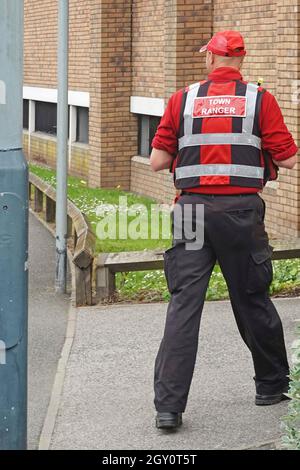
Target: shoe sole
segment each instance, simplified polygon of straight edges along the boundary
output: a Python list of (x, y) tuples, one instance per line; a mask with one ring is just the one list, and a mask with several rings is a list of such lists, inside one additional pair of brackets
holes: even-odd
[(173, 429), (177, 428), (182, 425), (182, 420), (181, 420), (176, 423), (168, 421), (163, 422), (156, 420), (156, 425), (157, 429)]
[(258, 406), (269, 406), (280, 403), (282, 401), (289, 400), (290, 398), (283, 394), (281, 395), (275, 396), (271, 398), (265, 397), (256, 397), (255, 400), (255, 404)]

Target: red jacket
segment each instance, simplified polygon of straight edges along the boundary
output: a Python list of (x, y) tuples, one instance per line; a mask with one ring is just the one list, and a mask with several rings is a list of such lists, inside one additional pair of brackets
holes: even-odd
[[(298, 149), (290, 133), (284, 123), (281, 111), (274, 97), (269, 92), (265, 91), (262, 96), (261, 103), (261, 109), (259, 115), (259, 123), (262, 148), (269, 153), (274, 160), (284, 160), (296, 154)], [(182, 105), (185, 90), (181, 90), (172, 95), (152, 143), (153, 148), (164, 150), (176, 158), (178, 155), (178, 143), (181, 130), (180, 128)], [(245, 186), (231, 185), (228, 177), (224, 177), (221, 186), (219, 177), (218, 184), (214, 185), (213, 182), (215, 177), (205, 177), (201, 176), (201, 186), (188, 188), (184, 187), (185, 190), (193, 192), (223, 194), (246, 193), (256, 192), (262, 189), (258, 187), (249, 187)], [(239, 80), (246, 84), (243, 80), (239, 71), (229, 67), (217, 68), (207, 79), (212, 81), (215, 92), (220, 87), (221, 92), (212, 94), (229, 94), (227, 89), (233, 81)], [(220, 132), (218, 127), (224, 132), (232, 132), (231, 127), (227, 129), (228, 125), (231, 126), (232, 119), (228, 118), (211, 119), (207, 118), (194, 121), (202, 121), (205, 128), (202, 132), (211, 132), (209, 128), (214, 121), (214, 128), (212, 132)], [(207, 163), (214, 163), (213, 149), (204, 145), (201, 149), (201, 164)], [(230, 146), (224, 146), (224, 158), (230, 159), (230, 156), (225, 154)]]

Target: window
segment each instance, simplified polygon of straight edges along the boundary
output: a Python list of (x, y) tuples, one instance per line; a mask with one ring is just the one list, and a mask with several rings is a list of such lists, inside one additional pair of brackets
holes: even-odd
[(25, 99), (23, 101), (23, 128), (28, 130), (29, 126), (29, 100)]
[(156, 132), (158, 126), (160, 122), (161, 118), (156, 116), (139, 115), (139, 120), (138, 151), (140, 156), (149, 157), (152, 149), (151, 144)]
[(56, 135), (57, 131), (57, 106), (55, 103), (39, 102), (37, 101), (35, 105), (35, 130), (41, 132), (48, 133), (46, 134)]
[(77, 142), (89, 144), (89, 109), (87, 108), (81, 107), (77, 107), (77, 121), (76, 140)]

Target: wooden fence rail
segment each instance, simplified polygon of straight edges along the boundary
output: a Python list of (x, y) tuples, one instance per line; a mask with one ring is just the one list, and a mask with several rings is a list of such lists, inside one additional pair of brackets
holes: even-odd
[[(115, 276), (117, 272), (125, 272), (163, 269), (163, 250), (157, 250), (155, 251), (124, 252), (118, 253), (104, 253), (98, 256), (96, 263), (96, 288), (98, 301), (104, 300), (114, 294), (116, 288), (115, 281)], [(281, 259), (285, 259), (300, 258), (300, 238), (292, 240), (272, 240), (271, 243), (274, 249), (272, 259), (276, 260)]]
[[(88, 221), (84, 214), (70, 201), (68, 201), (68, 229), (67, 234), (68, 238), (73, 238), (73, 262), (75, 266), (75, 294), (77, 306), (92, 305), (93, 301), (92, 292), (92, 280), (95, 242), (95, 236), (92, 231)], [(34, 212), (45, 212), (45, 219), (47, 223), (55, 223), (56, 201), (56, 192), (54, 188), (36, 175), (30, 173), (29, 178), (29, 199), (33, 202), (32, 207)]]

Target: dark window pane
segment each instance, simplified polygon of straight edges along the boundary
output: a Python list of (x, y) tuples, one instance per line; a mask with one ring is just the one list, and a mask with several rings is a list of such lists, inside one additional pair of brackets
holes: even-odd
[(36, 131), (47, 133), (52, 135), (56, 135), (57, 131), (57, 105), (54, 103), (36, 102), (35, 107), (35, 127)]
[(89, 108), (77, 107), (77, 130), (76, 141), (82, 143), (89, 143)]
[(149, 157), (151, 153), (152, 149), (151, 145), (161, 118), (159, 117), (144, 115), (138, 115), (138, 153), (140, 156)]
[(142, 136), (141, 121), (141, 116), (139, 115), (137, 115), (138, 119), (138, 155), (142, 156), (141, 155), (141, 140)]
[(151, 145), (157, 129), (161, 119), (160, 117), (152, 116), (150, 116), (149, 125), (149, 156), (151, 153), (152, 149)]
[(149, 155), (149, 116), (143, 115), (139, 115), (139, 146), (138, 144), (139, 150), (138, 148), (140, 157), (141, 156), (148, 157)]
[(23, 101), (23, 127), (24, 129), (28, 129), (29, 127), (29, 100), (25, 99)]

